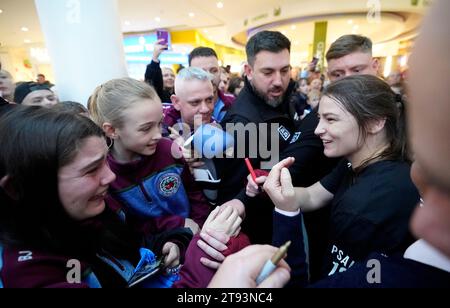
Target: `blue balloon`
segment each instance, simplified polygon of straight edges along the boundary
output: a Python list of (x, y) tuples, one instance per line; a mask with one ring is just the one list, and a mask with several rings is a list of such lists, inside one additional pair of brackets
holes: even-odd
[(219, 157), (223, 157), (222, 155), (226, 150), (234, 145), (234, 138), (229, 134), (221, 128), (211, 124), (204, 124), (196, 130), (193, 136), (193, 143), (195, 151), (203, 157), (208, 158)]

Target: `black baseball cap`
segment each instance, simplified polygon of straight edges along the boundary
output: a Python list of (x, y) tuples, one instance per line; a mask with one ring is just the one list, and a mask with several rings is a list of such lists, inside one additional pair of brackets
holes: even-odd
[(51, 91), (51, 90), (49, 86), (44, 84), (39, 84), (35, 82), (24, 82), (22, 83), (17, 85), (15, 91), (14, 95), (14, 99), (15, 103), (20, 104), (21, 104), (28, 94), (34, 91), (43, 90), (47, 90)]

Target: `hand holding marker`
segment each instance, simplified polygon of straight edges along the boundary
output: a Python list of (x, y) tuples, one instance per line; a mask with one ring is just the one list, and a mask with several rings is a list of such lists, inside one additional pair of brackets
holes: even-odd
[(263, 281), (276, 269), (277, 265), (286, 255), (288, 249), (291, 243), (291, 241), (289, 241), (280, 247), (270, 260), (267, 261), (264, 266), (257, 278), (256, 280), (256, 284), (258, 285)]
[(256, 183), (256, 175), (249, 159), (250, 158), (245, 158), (245, 162), (248, 169), (251, 175), (254, 182)]

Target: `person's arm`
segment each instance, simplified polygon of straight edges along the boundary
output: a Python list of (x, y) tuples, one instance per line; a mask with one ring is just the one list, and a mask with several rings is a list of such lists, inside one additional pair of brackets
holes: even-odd
[[(139, 222), (135, 224), (132, 221), (131, 225), (135, 230), (143, 233), (144, 234), (158, 233), (161, 232), (168, 231), (179, 228), (185, 227), (185, 218), (181, 216), (175, 215), (169, 215), (171, 216), (166, 216), (150, 218), (143, 222)], [(133, 227), (136, 225), (138, 228)]]
[(145, 76), (145, 81), (154, 87), (158, 95), (162, 99), (163, 97), (163, 86), (164, 88), (162, 72), (160, 65), (159, 57), (166, 47), (165, 45), (160, 45), (160, 40), (154, 45), (154, 49), (151, 63), (147, 65)]
[(177, 288), (188, 287), (202, 288), (207, 286), (216, 270), (227, 255), (234, 253), (249, 245), (250, 243), (247, 237), (243, 233), (238, 234), (240, 229), (240, 224), (242, 220), (234, 209), (231, 207), (221, 212), (218, 207), (209, 215), (207, 220), (200, 235), (196, 235), (189, 245), (186, 255), (186, 260), (180, 272), (180, 280), (173, 286)]
[(198, 241), (198, 245), (204, 252), (210, 256), (213, 260), (206, 258), (202, 258), (201, 261), (204, 265), (212, 268), (217, 269), (222, 261), (224, 260), (226, 255), (224, 251), (228, 251), (230, 246), (229, 242), (234, 240), (240, 232), (242, 220), (237, 210), (230, 206), (223, 209), (218, 207), (210, 213), (202, 229), (201, 236), (202, 239)]
[(2, 264), (0, 268), (0, 279), (4, 288), (83, 288), (100, 287), (99, 281), (95, 279), (90, 268), (83, 261), (71, 262), (68, 258), (48, 253), (43, 253), (22, 247), (23, 249), (3, 247), (1, 258)]
[(136, 232), (143, 235), (149, 235), (184, 227), (186, 223), (184, 217), (176, 215), (169, 215), (158, 217), (149, 218), (145, 220), (137, 219), (132, 215), (127, 215), (127, 210), (123, 207), (122, 203), (118, 200), (112, 195), (108, 194), (106, 198), (106, 203), (108, 207), (122, 219)]
[(273, 229), (272, 244), (277, 247), (280, 247), (288, 241), (292, 241), (287, 253), (286, 261), (292, 269), (291, 275), (291, 279), (289, 282), (289, 286), (296, 287), (305, 287), (308, 283), (309, 278), (308, 275), (308, 265), (306, 245), (307, 241), (307, 236), (304, 232), (303, 218), (301, 213), (291, 214), (287, 215), (276, 209), (275, 208), (273, 215)]
[[(167, 243), (171, 243), (176, 245), (178, 250), (179, 262), (183, 264), (186, 251), (192, 239), (193, 235), (189, 228), (178, 228), (167, 231), (156, 233), (148, 234), (144, 236), (144, 246), (152, 251), (157, 255), (164, 255), (168, 256), (172, 251), (172, 255), (177, 251), (173, 251), (173, 245), (169, 245), (169, 247), (165, 247)], [(170, 259), (165, 261), (171, 261)]]
[(319, 181), (313, 185), (307, 188), (294, 188), (295, 194), (295, 198), (297, 201), (298, 207), (304, 212), (308, 212), (317, 210), (325, 206), (332, 200), (334, 195), (332, 194), (323, 187)]
[(332, 200), (333, 194), (328, 191), (319, 183), (317, 183), (307, 188), (294, 188), (292, 184), (292, 180), (288, 169), (286, 169), (294, 163), (294, 158), (287, 158), (274, 166), (271, 171), (264, 185), (264, 189), (274, 203), (277, 208), (285, 211), (294, 212), (298, 211), (300, 209), (303, 211), (311, 211), (316, 210), (328, 204), (328, 202)]

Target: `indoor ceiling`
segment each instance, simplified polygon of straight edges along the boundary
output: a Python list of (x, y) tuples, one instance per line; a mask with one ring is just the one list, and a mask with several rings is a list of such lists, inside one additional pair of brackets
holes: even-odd
[[(344, 1), (326, 0), (168, 0), (161, 1), (145, 0), (117, 0), (123, 33), (151, 31), (158, 28), (166, 28), (173, 31), (178, 30), (197, 29), (206, 37), (216, 43), (241, 49), (247, 38), (247, 34), (262, 29), (273, 29), (283, 31), (293, 41), (293, 52), (298, 54), (307, 53), (313, 41), (315, 21), (328, 21), (328, 29), (327, 40), (328, 44), (343, 34), (356, 33), (370, 36), (375, 43), (394, 42), (416, 37), (422, 16), (431, 0), (348, 0)], [(25, 47), (29, 44), (44, 43), (44, 38), (41, 31), (35, 7), (34, 0), (0, 0), (0, 42), (2, 47)], [(379, 5), (382, 12), (380, 21), (375, 23), (366, 17)]]

